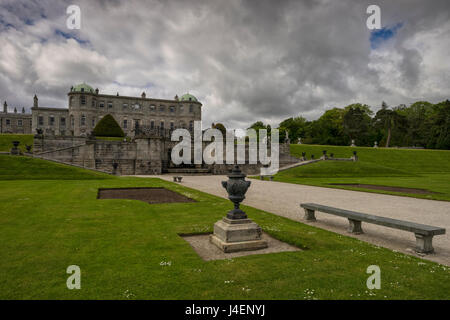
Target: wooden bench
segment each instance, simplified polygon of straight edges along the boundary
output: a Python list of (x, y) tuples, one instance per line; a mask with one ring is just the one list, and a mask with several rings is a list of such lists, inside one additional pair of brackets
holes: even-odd
[(348, 232), (358, 234), (364, 233), (361, 227), (361, 222), (365, 222), (402, 230), (412, 232), (415, 234), (416, 240), (416, 251), (422, 253), (432, 253), (434, 250), (432, 246), (432, 236), (445, 234), (445, 229), (443, 228), (394, 219), (341, 209), (317, 204), (311, 203), (304, 203), (299, 206), (305, 209), (305, 214), (304, 219), (307, 221), (316, 221), (315, 215), (315, 211), (318, 211), (348, 218), (349, 222)]

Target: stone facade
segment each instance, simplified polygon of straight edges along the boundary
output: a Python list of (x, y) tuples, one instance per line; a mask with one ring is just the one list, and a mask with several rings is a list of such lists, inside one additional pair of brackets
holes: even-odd
[(39, 107), (37, 97), (35, 96), (32, 111), (32, 131), (36, 133), (36, 129), (42, 129), (44, 134), (68, 136), (88, 136), (102, 117), (108, 114), (112, 115), (128, 137), (134, 137), (136, 128), (143, 126), (154, 128), (170, 129), (183, 128), (191, 128), (196, 120), (201, 121), (201, 104), (193, 95), (185, 94), (179, 99), (177, 95), (173, 100), (147, 98), (144, 91), (140, 97), (101, 94), (98, 89), (93, 89), (88, 85), (82, 84), (71, 88), (68, 94), (68, 109), (46, 108)]
[(3, 107), (3, 112), (0, 112), (0, 133), (21, 134), (32, 134), (32, 119), (31, 114), (25, 113), (25, 109), (23, 107), (20, 114), (15, 107), (13, 112), (8, 112), (8, 106), (5, 100)]
[[(33, 151), (35, 157), (51, 160), (120, 175), (143, 175), (167, 173), (195, 173), (228, 174), (234, 166), (230, 164), (211, 164), (173, 165), (170, 155), (172, 148), (179, 142), (170, 141), (169, 129), (164, 134), (145, 137), (136, 137), (131, 141), (119, 141), (97, 140), (81, 137), (47, 136), (43, 134), (35, 135)], [(280, 143), (279, 154), (280, 167), (295, 163), (298, 159), (290, 156), (289, 145)], [(249, 148), (247, 144), (245, 154), (246, 163), (238, 165), (242, 171), (248, 174), (260, 174), (261, 164), (248, 164), (248, 156)], [(203, 150), (209, 142), (203, 141)], [(237, 145), (234, 151), (236, 153)]]

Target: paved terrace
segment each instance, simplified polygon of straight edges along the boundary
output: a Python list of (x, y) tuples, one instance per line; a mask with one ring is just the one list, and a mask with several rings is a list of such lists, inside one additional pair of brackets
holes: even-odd
[[(446, 234), (433, 237), (434, 253), (421, 257), (450, 266), (450, 202), (429, 200), (379, 194), (318, 187), (250, 179), (252, 184), (247, 193), (244, 204), (304, 223), (303, 219), (304, 211), (299, 207), (300, 203), (311, 202), (371, 214), (446, 228)], [(362, 222), (362, 227), (365, 233), (357, 236), (347, 233), (348, 219), (320, 212), (316, 212), (317, 222), (307, 223), (314, 226), (352, 237), (408, 254), (417, 255), (413, 250), (415, 246), (415, 237), (413, 233), (366, 223)], [(222, 197), (227, 198), (227, 193), (222, 187), (220, 182), (229, 179), (225, 176), (195, 176), (183, 175), (182, 185)], [(158, 177), (172, 182), (172, 175), (164, 175), (160, 176), (144, 176), (147, 177)]]

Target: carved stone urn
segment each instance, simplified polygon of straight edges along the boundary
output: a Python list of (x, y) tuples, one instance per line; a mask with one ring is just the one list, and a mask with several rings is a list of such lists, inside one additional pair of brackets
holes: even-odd
[(20, 149), (19, 151), (18, 147), (20, 143), (20, 141), (12, 141), (13, 147), (10, 152), (13, 155), (19, 155), (20, 153)]
[(246, 175), (242, 173), (237, 164), (233, 169), (230, 175), (228, 176), (229, 180), (227, 181), (222, 181), (222, 185), (226, 190), (228, 194), (228, 198), (232, 201), (234, 205), (234, 209), (227, 213), (227, 218), (232, 220), (237, 219), (247, 219), (246, 213), (239, 208), (240, 204), (245, 198), (245, 194), (250, 186), (251, 182), (245, 180)]
[(222, 186), (226, 189), (229, 199), (233, 202), (234, 208), (221, 220), (217, 221), (214, 225), (214, 233), (210, 235), (210, 242), (217, 246), (221, 250), (226, 253), (233, 252), (255, 250), (267, 248), (267, 241), (262, 239), (262, 229), (255, 223), (247, 217), (246, 213), (239, 208), (240, 204), (245, 198), (245, 194), (250, 186), (251, 182), (245, 180), (246, 175), (242, 173), (238, 166), (235, 166), (230, 175), (228, 176), (229, 180), (222, 182)]

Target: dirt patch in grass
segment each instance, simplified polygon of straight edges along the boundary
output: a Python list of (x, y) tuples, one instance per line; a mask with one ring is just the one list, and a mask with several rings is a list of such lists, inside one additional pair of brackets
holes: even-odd
[(388, 191), (405, 193), (418, 194), (439, 194), (436, 192), (431, 191), (424, 189), (410, 188), (402, 187), (384, 186), (380, 185), (362, 184), (354, 184), (336, 183), (332, 183), (329, 185), (338, 185), (351, 187), (377, 190), (381, 190)]
[(163, 188), (136, 187), (137, 188), (100, 188), (98, 191), (97, 199), (127, 199), (138, 200), (146, 202), (150, 204), (167, 203), (175, 203), (196, 202), (196, 201), (183, 195), (173, 191)]

